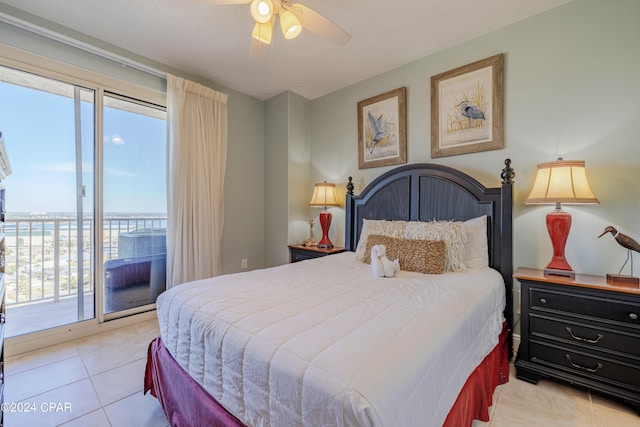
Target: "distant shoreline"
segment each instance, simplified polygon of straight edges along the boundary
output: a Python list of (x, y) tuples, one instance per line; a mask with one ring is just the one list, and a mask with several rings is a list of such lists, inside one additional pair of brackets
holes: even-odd
[[(5, 219), (9, 221), (19, 219), (76, 219), (78, 215), (74, 212), (7, 212)], [(168, 213), (146, 212), (113, 212), (111, 213), (105, 213), (103, 218), (123, 218), (127, 219), (134, 218), (166, 218)], [(85, 214), (84, 219), (88, 220), (92, 219), (94, 215)]]

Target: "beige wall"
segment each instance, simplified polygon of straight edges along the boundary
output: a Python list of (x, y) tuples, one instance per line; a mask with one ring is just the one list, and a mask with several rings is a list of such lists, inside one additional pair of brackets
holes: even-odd
[(289, 125), (289, 93), (283, 93), (265, 102), (265, 171), (263, 187), (265, 194), (265, 224), (269, 224), (264, 229), (265, 241), (264, 239), (264, 266), (270, 266), (279, 265), (287, 262), (286, 254), (288, 241), (289, 181)]
[[(288, 243), (300, 243), (309, 236), (309, 229), (308, 220), (320, 212), (314, 208), (309, 208), (308, 204), (312, 196), (313, 186), (310, 169), (311, 159), (311, 150), (310, 117), (309, 113), (310, 101), (294, 93), (289, 92), (289, 136), (288, 157), (289, 161), (288, 190), (289, 209), (288, 214), (289, 219), (288, 228)], [(288, 262), (288, 253), (286, 258)]]
[(308, 206), (313, 187), (310, 181), (310, 135), (308, 110), (310, 101), (292, 92), (285, 92), (266, 101), (265, 146), (265, 173), (264, 190), (266, 195), (265, 202), (265, 241), (265, 268), (289, 262), (288, 244), (298, 243), (308, 237)]
[(265, 107), (264, 103), (254, 98), (229, 90), (228, 109), (229, 126), (226, 176), (225, 181), (224, 207), (225, 215), (223, 235), (223, 273), (241, 272), (241, 259), (247, 259), (249, 269), (261, 268), (264, 264), (265, 254), (263, 250), (265, 235), (265, 196), (262, 185), (265, 174)]

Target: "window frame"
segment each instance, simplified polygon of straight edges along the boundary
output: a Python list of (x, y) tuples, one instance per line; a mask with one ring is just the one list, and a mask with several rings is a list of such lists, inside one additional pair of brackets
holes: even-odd
[[(167, 102), (166, 91), (160, 91), (147, 88), (36, 54), (17, 49), (0, 43), (0, 65), (94, 90), (96, 94), (94, 120), (95, 124), (94, 171), (94, 241), (99, 242), (102, 237), (104, 219), (102, 198), (103, 190), (103, 123), (102, 116), (104, 95), (119, 96), (132, 101), (139, 101), (166, 109)], [(156, 318), (155, 310), (133, 314), (128, 312), (104, 314), (104, 267), (102, 262), (96, 262), (94, 268), (94, 281), (96, 314), (95, 318), (25, 335), (6, 339), (11, 345), (7, 355), (16, 354), (56, 344), (65, 341), (91, 335), (146, 320)], [(96, 260), (103, 259), (103, 246), (96, 244), (94, 255)]]

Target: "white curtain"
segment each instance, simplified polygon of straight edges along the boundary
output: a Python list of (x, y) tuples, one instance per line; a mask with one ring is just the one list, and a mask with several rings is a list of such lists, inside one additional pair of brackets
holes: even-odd
[(167, 288), (190, 281), (220, 275), (222, 266), (221, 253), (223, 222), (223, 195), (227, 150), (227, 95), (193, 82), (171, 75), (167, 75), (168, 183), (167, 260)]

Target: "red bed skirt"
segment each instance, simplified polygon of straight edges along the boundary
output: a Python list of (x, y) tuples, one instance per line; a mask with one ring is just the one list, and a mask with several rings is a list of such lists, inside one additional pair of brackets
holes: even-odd
[(472, 420), (489, 421), (489, 409), (492, 405), (493, 393), (498, 385), (507, 383), (509, 378), (509, 370), (508, 329), (505, 321), (498, 345), (488, 354), (480, 365), (470, 375), (448, 415), (443, 426), (449, 427), (472, 426)]
[[(239, 420), (229, 413), (201, 386), (190, 377), (175, 361), (158, 337), (149, 344), (148, 354), (144, 382), (144, 393), (149, 392), (159, 400), (172, 427), (193, 427), (197, 426), (220, 427), (246, 427)], [(509, 375), (509, 360), (507, 340), (508, 331), (505, 324), (498, 344), (469, 377), (446, 419), (443, 426), (452, 427), (471, 426), (474, 419), (489, 421), (488, 409), (492, 404), (492, 396), (496, 387), (507, 382)]]

